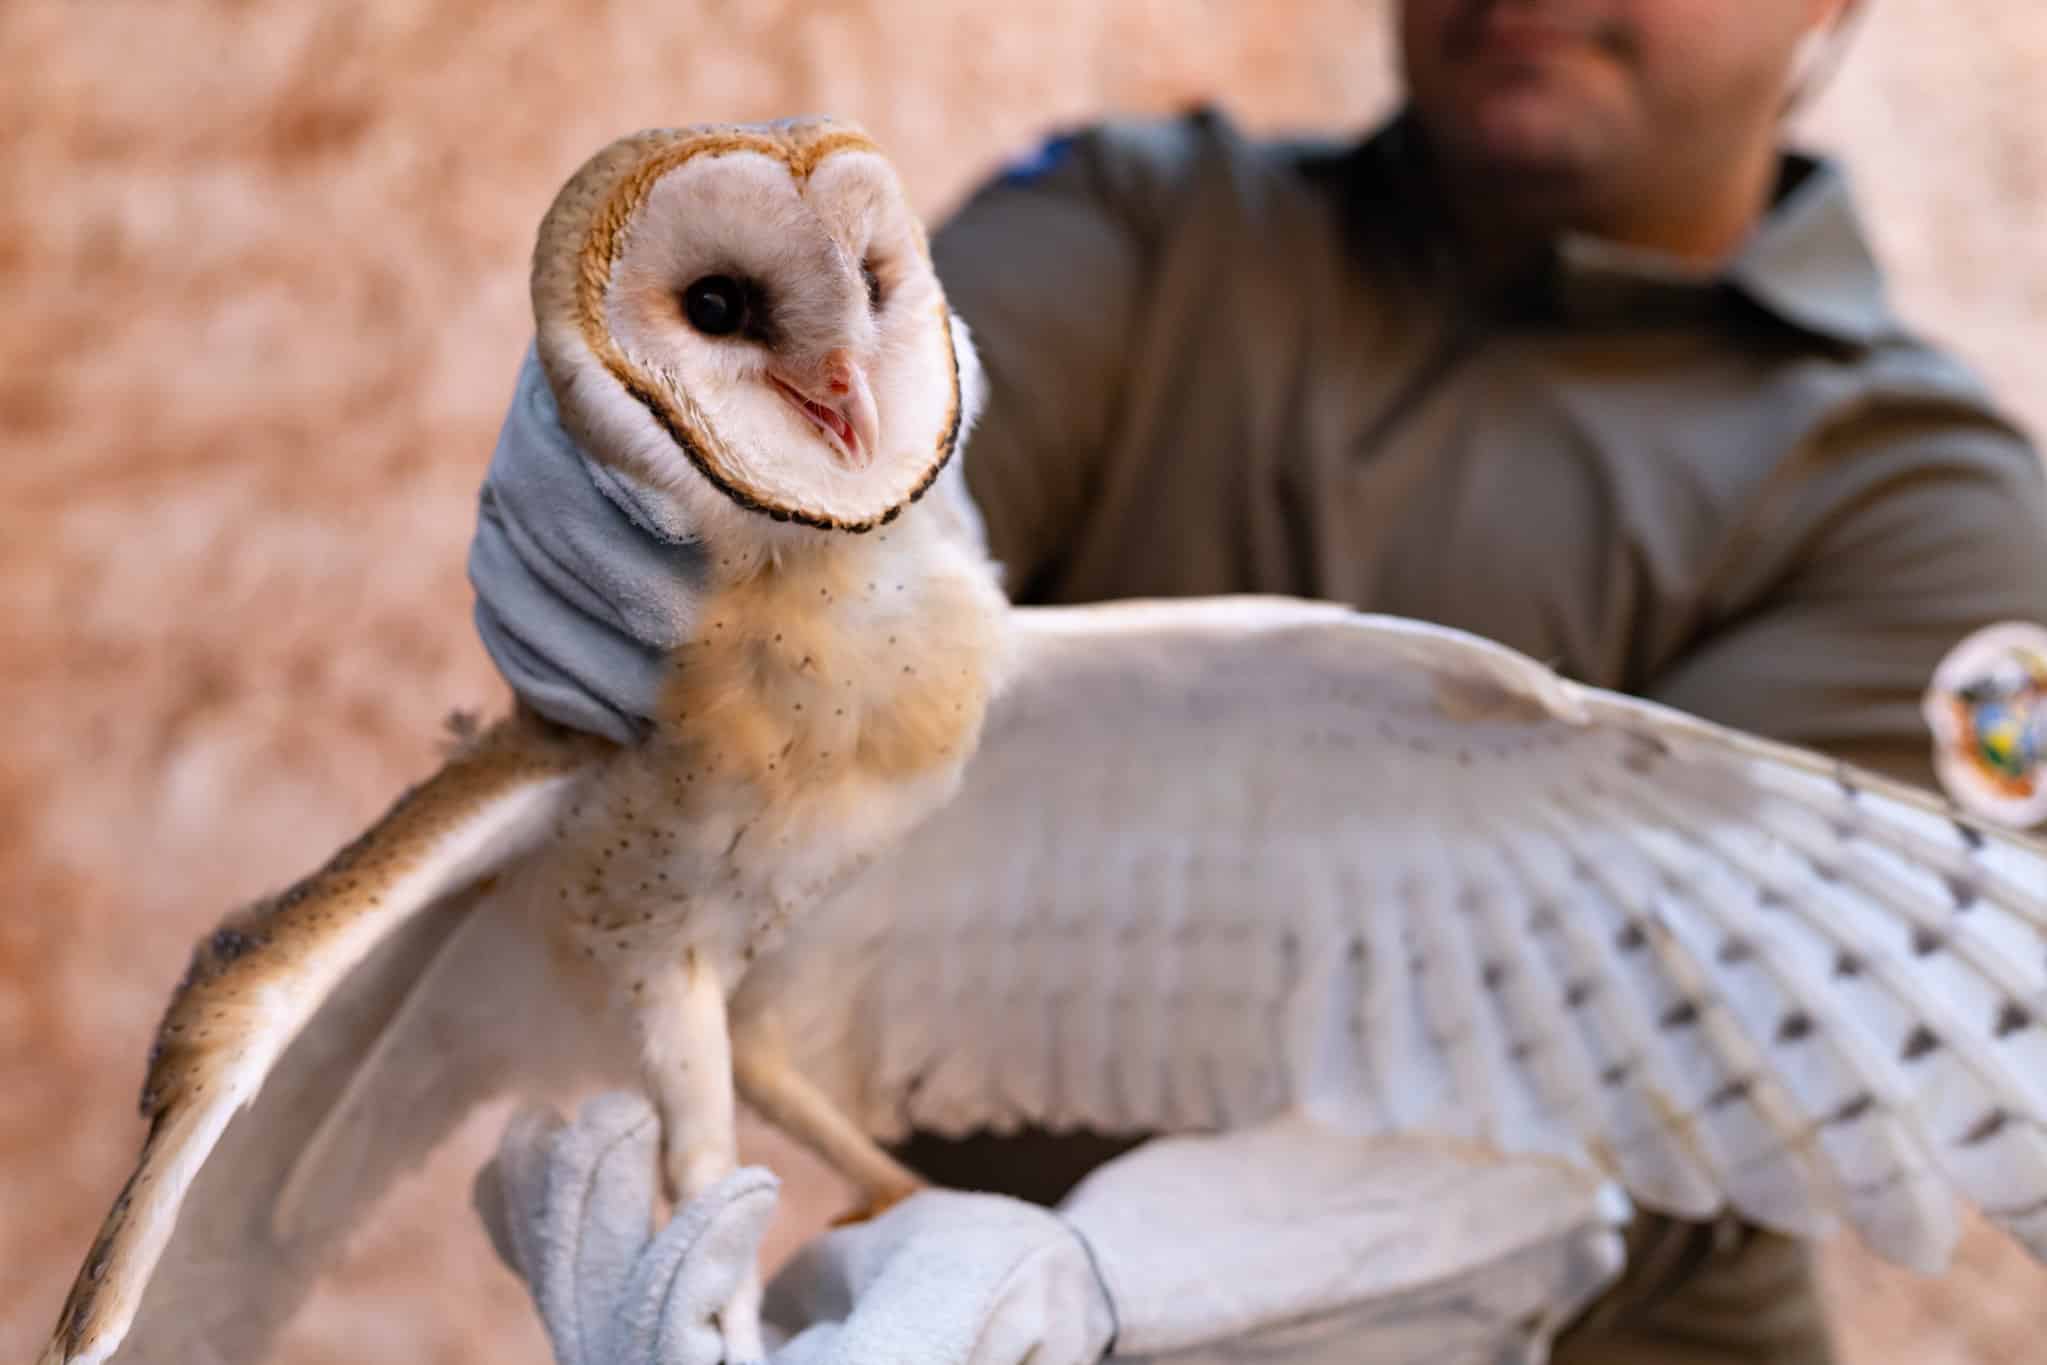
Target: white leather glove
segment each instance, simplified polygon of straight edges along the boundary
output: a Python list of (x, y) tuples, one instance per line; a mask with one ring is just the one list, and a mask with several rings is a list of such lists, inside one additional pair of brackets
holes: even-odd
[[(1295, 1119), (1223, 1136), (1156, 1140), (1096, 1170), (1056, 1212), (1003, 1196), (934, 1189), (915, 1195), (876, 1220), (819, 1235), (767, 1287), (764, 1314), (773, 1365), (1082, 1365), (1105, 1358), (1175, 1365), (1373, 1360), (1374, 1365), (1542, 1362), (1554, 1331), (1619, 1273), (1627, 1205), (1616, 1189), (1573, 1168), (1538, 1160), (1504, 1162), (1435, 1142), (1362, 1140)], [(654, 1119), (639, 1099), (608, 1095), (586, 1107), (574, 1125), (523, 1114), (508, 1127), (498, 1159), (479, 1179), (478, 1204), (501, 1255), (530, 1285), (561, 1365), (716, 1365), (722, 1337), (713, 1323), (756, 1253), (779, 1187), (765, 1171), (743, 1170), (713, 1188), (652, 1235)]]
[(497, 1252), (531, 1291), (560, 1365), (720, 1365), (725, 1353), (719, 1315), (732, 1303), (772, 1217), (780, 1182), (762, 1168), (741, 1168), (680, 1209), (658, 1233), (652, 1226), (657, 1190), (659, 1126), (651, 1106), (637, 1094), (614, 1093), (589, 1100), (571, 1125), (543, 1108), (516, 1112), (504, 1131), (496, 1157), (477, 1174), (474, 1201)]

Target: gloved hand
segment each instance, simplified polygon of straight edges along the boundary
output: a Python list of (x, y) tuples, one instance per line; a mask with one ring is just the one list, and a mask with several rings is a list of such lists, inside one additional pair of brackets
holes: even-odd
[[(1260, 1361), (1496, 1362), (1543, 1359), (1552, 1332), (1618, 1274), (1627, 1204), (1614, 1189), (1573, 1168), (1538, 1160), (1504, 1162), (1435, 1142), (1360, 1140), (1296, 1119), (1222, 1136), (1157, 1140), (1099, 1168), (1055, 1211), (994, 1194), (925, 1190), (873, 1221), (821, 1234), (768, 1287), (764, 1309), (773, 1365), (1078, 1365), (1105, 1358), (1189, 1365)], [(501, 1255), (531, 1286), (561, 1365), (714, 1365), (721, 1349), (716, 1321), (755, 1255), (778, 1189), (766, 1172), (741, 1170), (683, 1209), (658, 1235), (650, 1234), (655, 1126), (642, 1101), (609, 1095), (586, 1107), (574, 1126), (523, 1115), (509, 1127), (497, 1161), (479, 1178), (479, 1205)]]
[(761, 1168), (741, 1168), (680, 1209), (658, 1234), (651, 1225), (656, 1200), (658, 1121), (650, 1105), (638, 1094), (613, 1093), (589, 1100), (571, 1125), (546, 1109), (526, 1108), (511, 1117), (494, 1159), (477, 1174), (474, 1201), (499, 1257), (528, 1283), (559, 1365), (718, 1365), (727, 1355), (723, 1315), (743, 1289), (775, 1207), (779, 1181)]

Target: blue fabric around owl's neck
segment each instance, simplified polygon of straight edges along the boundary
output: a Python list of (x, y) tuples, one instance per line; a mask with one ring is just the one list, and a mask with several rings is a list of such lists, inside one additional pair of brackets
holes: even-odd
[(529, 345), (479, 500), (479, 514), (467, 571), (476, 596), (473, 620), (489, 655), (515, 693), (541, 714), (559, 723), (630, 745), (647, 733), (668, 656), (686, 637), (690, 609), (705, 585), (705, 550), (665, 505), (658, 505), (583, 453), (562, 426), (546, 376)]

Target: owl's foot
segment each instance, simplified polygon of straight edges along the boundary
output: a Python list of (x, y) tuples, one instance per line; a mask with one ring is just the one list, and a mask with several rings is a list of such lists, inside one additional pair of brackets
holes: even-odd
[(833, 1228), (851, 1226), (877, 1218), (922, 1188), (920, 1183), (895, 1184), (878, 1191), (870, 1191), (859, 1205), (834, 1217), (830, 1222)]

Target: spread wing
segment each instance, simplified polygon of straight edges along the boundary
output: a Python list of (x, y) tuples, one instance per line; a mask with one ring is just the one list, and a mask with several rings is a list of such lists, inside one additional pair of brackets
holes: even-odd
[[(251, 1359), (288, 1316), (336, 1240), (385, 1182), (421, 1156), (495, 1085), (527, 1062), (516, 1045), (547, 996), (521, 989), (510, 973), (546, 970), (524, 918), (506, 909), (520, 860), (547, 842), (558, 811), (597, 756), (594, 744), (513, 719), (478, 736), (325, 865), (283, 893), (236, 911), (199, 947), (160, 1024), (141, 1103), (149, 1129), (135, 1169), (114, 1203), (68, 1297), (44, 1362), (123, 1360)], [(490, 1011), (510, 994), (521, 998), (518, 1022)]]
[(1018, 612), (1018, 670), (955, 802), (805, 925), (742, 992), (742, 1007), (773, 1012), (800, 1068), (879, 1137), (1044, 1125), (1127, 1132), (1213, 1130), (1298, 1107), (1365, 1133), (1437, 1132), (1598, 1163), (1647, 1208), (1703, 1219), (1730, 1205), (1756, 1224), (1814, 1237), (1846, 1220), (1886, 1257), (1925, 1269), (1944, 1264), (1957, 1234), (1955, 1194), (1974, 1202), (2038, 1253), (2047, 1251), (2046, 853), (2038, 842), (1966, 817), (1935, 796), (1636, 700), (1571, 684), (1518, 653), (1453, 630), (1275, 599), (1211, 599)]

